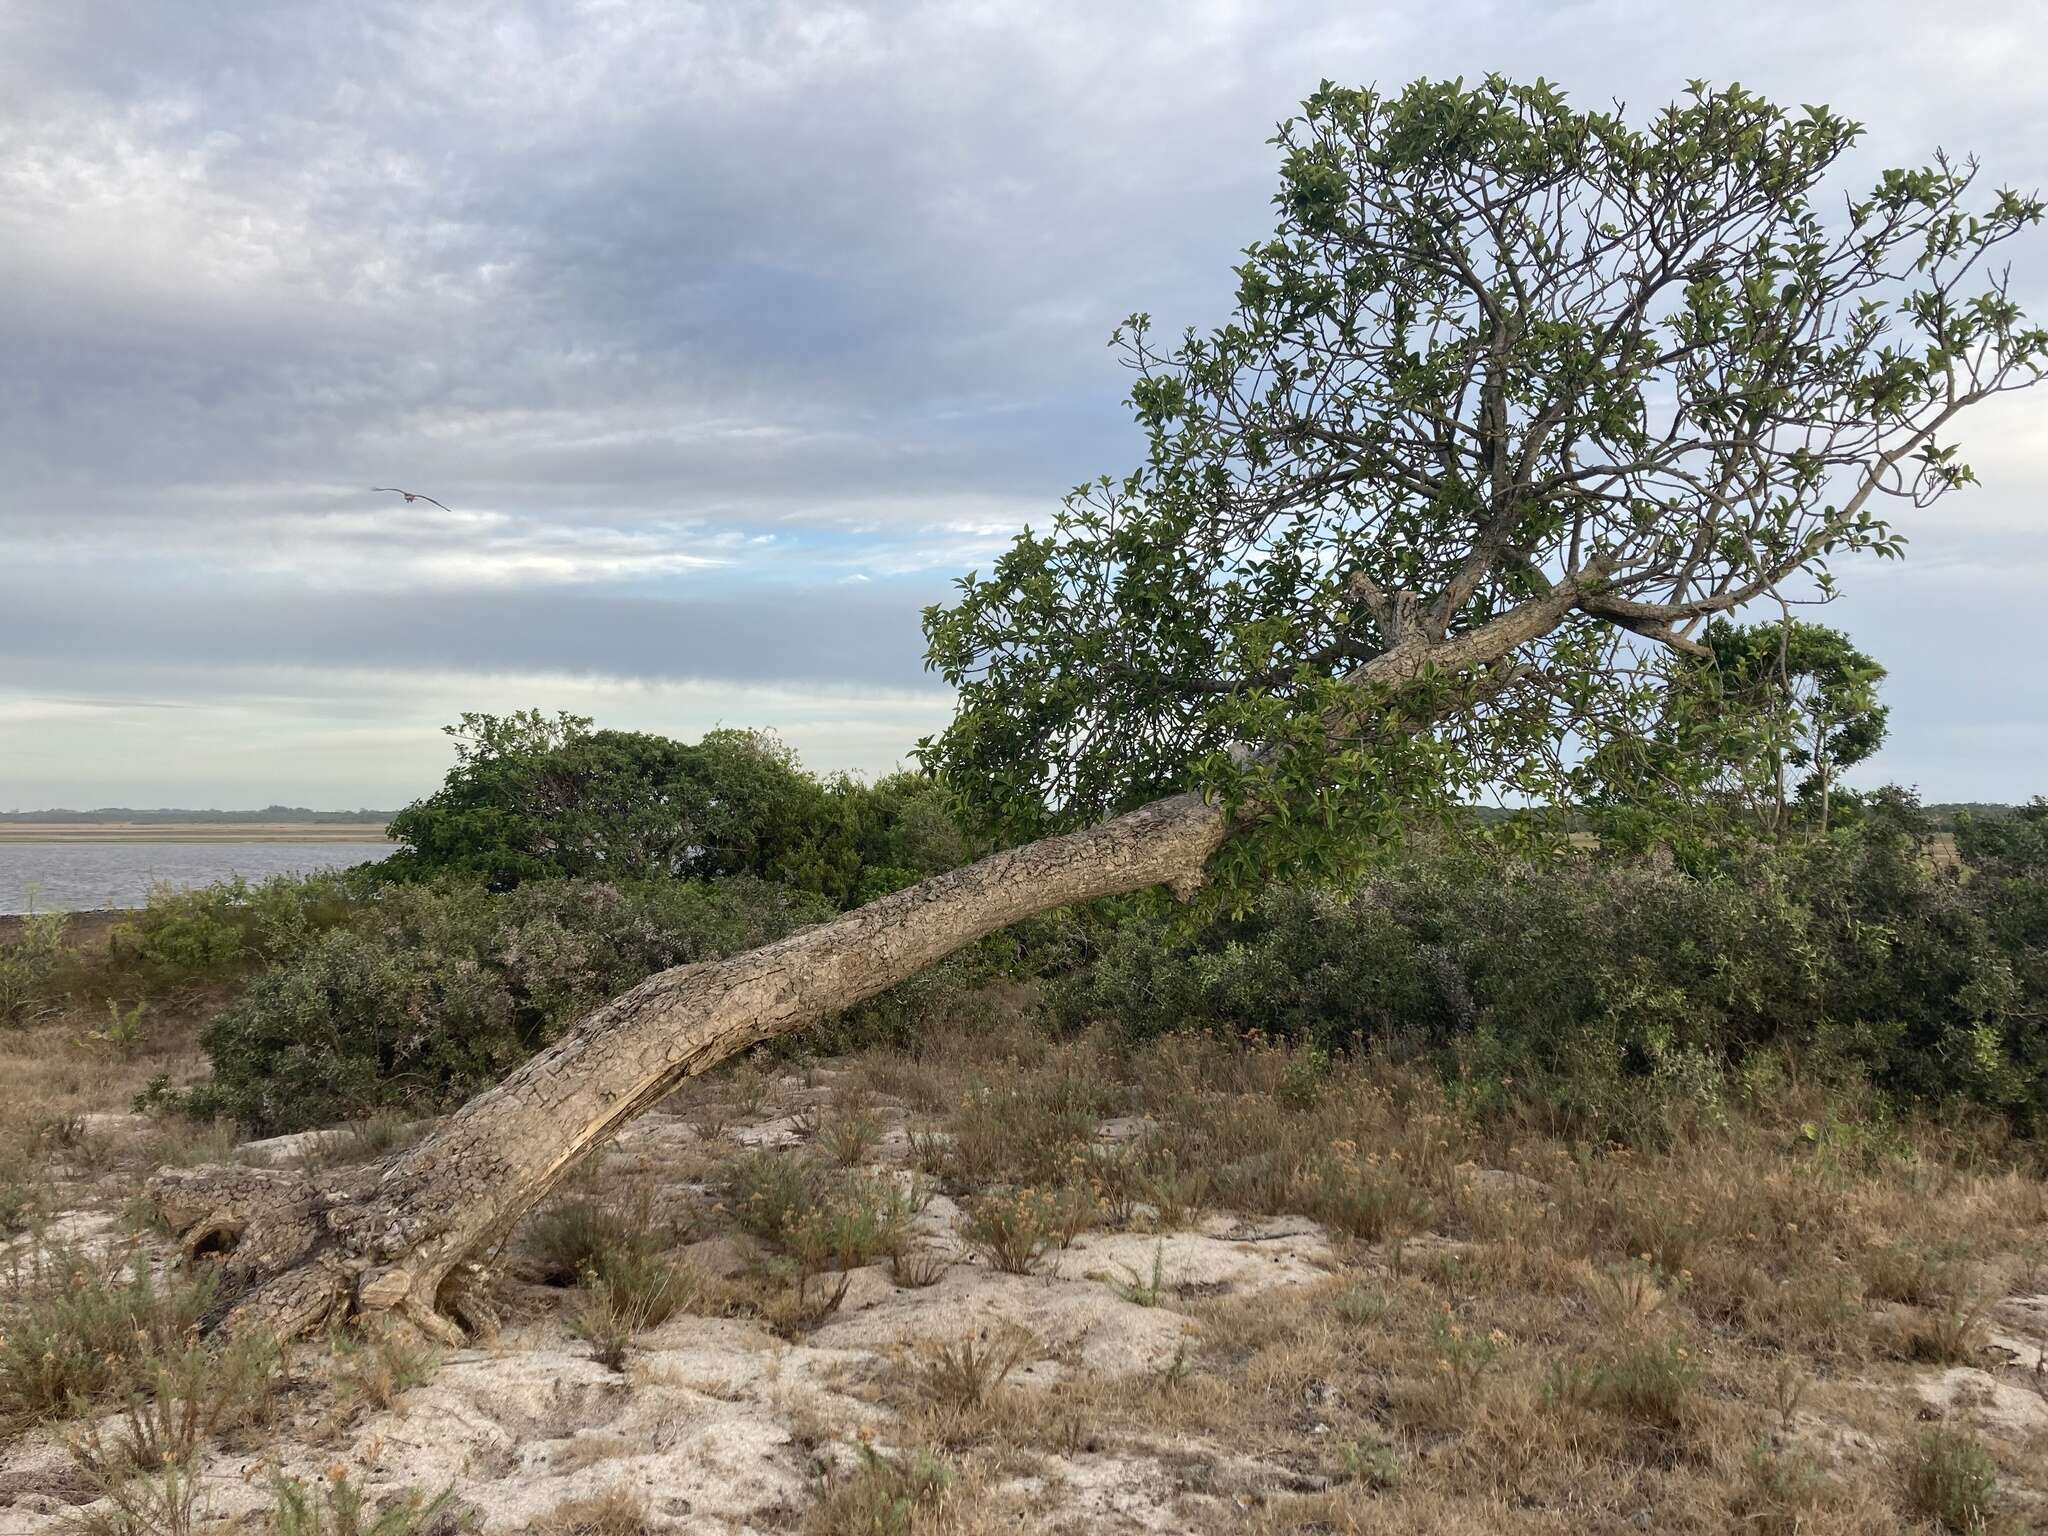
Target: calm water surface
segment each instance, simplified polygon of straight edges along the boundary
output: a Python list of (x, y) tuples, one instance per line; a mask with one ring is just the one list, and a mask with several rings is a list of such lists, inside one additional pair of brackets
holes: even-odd
[(0, 913), (140, 907), (153, 884), (166, 883), (178, 888), (197, 886), (238, 875), (253, 882), (278, 874), (306, 872), (382, 859), (395, 849), (389, 842), (208, 842), (97, 841), (65, 843), (0, 843)]

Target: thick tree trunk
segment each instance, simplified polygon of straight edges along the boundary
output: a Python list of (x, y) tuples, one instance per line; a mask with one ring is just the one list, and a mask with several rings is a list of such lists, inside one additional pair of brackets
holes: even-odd
[(1196, 796), (1178, 794), (1098, 826), (991, 856), (749, 953), (661, 972), (584, 1018), (565, 1037), (459, 1110), (428, 1138), (384, 1169), (337, 1177), (242, 1169), (166, 1170), (151, 1183), (155, 1204), (190, 1254), (224, 1255), (231, 1305), (223, 1320), (299, 1334), (353, 1313), (391, 1316), (447, 1339), (473, 1318), (466, 1284), (475, 1263), (575, 1165), (678, 1084), (755, 1043), (802, 1027), (872, 996), (992, 931), (1057, 907), (1161, 884), (1190, 895), (1230, 828), (1226, 812)]

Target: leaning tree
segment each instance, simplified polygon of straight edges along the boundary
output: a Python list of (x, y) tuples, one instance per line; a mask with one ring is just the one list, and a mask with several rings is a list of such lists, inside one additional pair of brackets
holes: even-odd
[(605, 1006), (389, 1164), (353, 1175), (210, 1169), (159, 1174), (154, 1199), (191, 1254), (220, 1254), (235, 1302), (227, 1320), (301, 1331), (343, 1315), (377, 1315), (449, 1337), (475, 1318), (479, 1262), (572, 1167), (681, 1082), (736, 1052), (850, 1006), (994, 930), (1050, 908), (1147, 887), (1234, 889), (1279, 869), (1324, 876), (1405, 821), (1488, 783), (1535, 795), (1616, 721), (1656, 647), (1696, 651), (1702, 624), (1765, 594), (1827, 592), (1837, 556), (1898, 551), (1884, 497), (1922, 505), (1973, 478), (1949, 432), (1965, 408), (2033, 381), (2048, 360), (2048, 333), (2027, 325), (1994, 258), (2044, 207), (2010, 190), (1976, 198), (1970, 161), (1885, 172), (1866, 195), (1838, 197), (1822, 185), (1860, 129), (1823, 107), (1787, 114), (1743, 90), (1694, 87), (1643, 125), (1571, 107), (1555, 87), (1422, 82), (1393, 95), (1324, 85), (1281, 130), (1277, 233), (1244, 253), (1234, 314), (1218, 329), (1163, 342), (1139, 315), (1118, 334), (1148, 452), (1132, 475), (1085, 486), (926, 620), (932, 663), (959, 692), (955, 722), (922, 750), (928, 767), (1002, 822), (1009, 848), (753, 952), (656, 974)]

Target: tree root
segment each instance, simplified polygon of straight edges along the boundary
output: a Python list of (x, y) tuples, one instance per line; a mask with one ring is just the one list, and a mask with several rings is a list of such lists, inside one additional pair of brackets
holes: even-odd
[[(233, 1167), (160, 1170), (147, 1189), (160, 1221), (177, 1239), (187, 1264), (218, 1262), (223, 1277), (219, 1301), (203, 1322), (210, 1332), (266, 1331), (283, 1338), (302, 1337), (343, 1321), (414, 1332), (441, 1343), (456, 1344), (490, 1325), (489, 1314), (472, 1286), (373, 1257), (357, 1235), (369, 1227), (377, 1169), (350, 1170), (317, 1179), (305, 1173)], [(464, 1266), (460, 1280), (474, 1281), (474, 1266)]]

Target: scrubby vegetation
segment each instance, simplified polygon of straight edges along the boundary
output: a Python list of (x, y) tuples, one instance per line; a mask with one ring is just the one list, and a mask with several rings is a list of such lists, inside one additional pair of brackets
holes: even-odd
[[(1014, 986), (983, 993), (910, 1047), (879, 1043), (826, 1061), (739, 1061), (691, 1085), (543, 1208), (494, 1267), (503, 1338), (476, 1358), (513, 1368), (534, 1349), (566, 1415), (521, 1475), (554, 1478), (562, 1528), (669, 1529), (653, 1467), (700, 1454), (666, 1427), (767, 1412), (787, 1430), (755, 1438), (761, 1464), (803, 1467), (809, 1493), (763, 1529), (965, 1532), (1072, 1528), (1098, 1476), (1178, 1530), (1267, 1532), (1617, 1528), (1847, 1532), (2022, 1528), (2038, 1513), (2048, 1409), (2025, 1383), (2048, 1334), (2033, 1307), (2048, 1257), (2048, 1186), (2032, 1143), (2005, 1138), (2002, 1116), (1907, 1116), (1867, 1081), (1802, 1069), (1740, 1075), (1674, 1146), (1604, 1147), (1559, 1124), (1538, 1096), (1483, 1104), (1419, 1055), (1199, 1031), (1133, 1031), (1116, 1019), (1063, 1030)], [(47, 1241), (12, 1283), (0, 1398), (13, 1422), (74, 1436), (113, 1509), (157, 1510), (267, 1446), (282, 1470), (243, 1482), (255, 1529), (326, 1506), (335, 1520), (473, 1520), (484, 1485), (394, 1470), (324, 1475), (387, 1437), (467, 1436), (489, 1417), (484, 1399), (451, 1419), (432, 1353), (391, 1338), (337, 1337), (281, 1357), (254, 1340), (207, 1346), (192, 1335), (207, 1285), (150, 1269), (147, 1240), (122, 1238), (97, 1257)], [(40, 1151), (57, 1207), (111, 1199), (160, 1149), (83, 1151), (51, 1141)], [(169, 1444), (146, 1476), (127, 1447)], [(1978, 1396), (1938, 1397), (1953, 1376)]]
[[(2048, 1223), (2042, 1156), (2048, 806), (1957, 820), (1941, 848), (1906, 795), (1836, 796), (1829, 827), (1796, 811), (1769, 837), (1746, 815), (1691, 814), (1678, 855), (1583, 835), (1562, 848), (1510, 817), (1405, 838), (1349, 887), (1276, 886), (1240, 910), (1131, 898), (1025, 925), (822, 1027), (690, 1083), (614, 1161), (579, 1173), (504, 1254), (492, 1302), (509, 1326), (637, 1400), (682, 1391), (773, 1416), (812, 1460), (786, 1529), (942, 1533), (1062, 1527), (1097, 1467), (1182, 1530), (1510, 1529), (1504, 1508), (1671, 1528), (1842, 1532), (2022, 1528), (2048, 1494), (2036, 1477), (2048, 1416), (2026, 1392)], [(60, 1436), (89, 1528), (126, 1536), (200, 1529), (221, 1455), (280, 1457), (245, 1499), (258, 1528), (451, 1532), (479, 1515), (446, 1476), (335, 1477), (339, 1449), (373, 1447), (435, 1376), (435, 1352), (387, 1335), (284, 1353), (258, 1335), (206, 1343), (209, 1273), (167, 1270), (146, 1236), (78, 1242), (50, 1226), (96, 1204), (114, 1213), (148, 1166), (231, 1157), (239, 1135), (340, 1125), (292, 1156), (312, 1166), (380, 1157), (644, 973), (770, 940), (909, 870), (855, 856), (834, 890), (738, 871), (622, 880), (413, 867), (160, 895), (94, 951), (68, 941), (57, 918), (22, 926), (6, 952), (21, 1105), (0, 1145), (0, 1238), (14, 1238), (0, 1330), (0, 1417), (15, 1434)], [(766, 1345), (844, 1364), (882, 1297), (919, 1298), (891, 1367), (798, 1391), (755, 1369)], [(566, 1482), (536, 1529), (650, 1531), (673, 1525), (632, 1483)], [(969, 832), (933, 833), (937, 793), (892, 786), (869, 808), (878, 827), (915, 805), (927, 859), (965, 858)], [(627, 1433), (569, 1432), (551, 1467), (667, 1454)], [(1093, 1363), (1129, 1314), (1173, 1338), (1116, 1367)], [(77, 1114), (141, 1090), (148, 1130), (107, 1133)], [(1215, 1257), (1278, 1246), (1295, 1256), (1276, 1290)], [(707, 1339), (741, 1339), (735, 1378), (707, 1379)], [(813, 808), (865, 803), (846, 784), (821, 787)]]
[(226, 1114), (268, 1131), (343, 1121), (386, 1105), (424, 1113), (451, 1106), (499, 1078), (584, 1013), (657, 970), (754, 947), (828, 912), (816, 897), (742, 877), (703, 883), (673, 880), (615, 885), (583, 880), (532, 882), (503, 893), (455, 880), (383, 888), (349, 920), (262, 974), (202, 1034), (215, 1068), (210, 1082), (186, 1101), (197, 1114)]
[(1590, 852), (1536, 863), (1477, 845), (1411, 849), (1348, 893), (1276, 888), (1243, 913), (1180, 929), (1153, 920), (1110, 931), (1088, 963), (1056, 979), (1050, 1009), (1067, 1028), (1102, 1018), (1137, 1036), (1186, 1027), (1300, 1040), (1332, 1051), (1384, 1044), (1427, 1057), (1464, 1100), (1483, 1110), (1527, 1105), (1570, 1134), (1629, 1142), (1661, 1138), (1699, 1118), (1715, 1119), (1737, 1085), (1798, 1070), (1840, 1073), (1875, 1084), (1899, 1111), (1939, 1111), (1953, 1104), (1993, 1108), (2030, 1133), (2048, 1112), (2048, 985), (2041, 808), (1987, 832), (1965, 825), (1961, 871), (1938, 872), (1905, 806), (1826, 835), (1734, 848), (1712, 866), (1689, 874), (1660, 859)]
[[(2030, 1136), (2048, 1111), (2048, 803), (2001, 818), (1957, 817), (1949, 858), (1909, 795), (1835, 795), (1831, 825), (1787, 816), (1762, 837), (1746, 813), (1676, 816), (1684, 857), (1622, 837), (1530, 846), (1530, 818), (1458, 825), (1386, 848), (1349, 887), (1273, 886), (1241, 909), (1134, 897), (1034, 922), (991, 939), (816, 1032), (812, 1050), (908, 1041), (998, 981), (1059, 1032), (1106, 1022), (1133, 1040), (1181, 1028), (1297, 1041), (1324, 1055), (1369, 1049), (1425, 1064), (1475, 1113), (1535, 1114), (1564, 1134), (1647, 1145), (1723, 1115), (1732, 1095), (1795, 1071), (1869, 1085), (1881, 1117), (1987, 1109)], [(15, 1024), (98, 1012), (80, 1031), (110, 1052), (133, 1054), (159, 1004), (206, 1002), (207, 1082), (157, 1085), (156, 1102), (267, 1132), (451, 1107), (509, 1070), (590, 1008), (656, 970), (749, 948), (832, 915), (842, 903), (966, 857), (976, 845), (936, 789), (907, 780), (819, 783), (757, 737), (728, 732), (709, 742), (711, 762), (744, 763), (743, 796), (717, 799), (730, 844), (690, 842), (690, 863), (653, 877), (599, 880), (543, 864), (464, 871), (426, 858), (436, 833), (390, 867), (159, 895), (90, 957), (65, 945), (61, 917), (33, 919), (0, 947), (0, 1009)], [(494, 784), (622, 750), (611, 734), (527, 722), (531, 752), (465, 757), (442, 794), (408, 812), (417, 828), (454, 814), (443, 803), (482, 776)], [(521, 846), (569, 847), (593, 812), (569, 794), (558, 819), (519, 820)], [(698, 763), (641, 745), (627, 759)], [(471, 731), (497, 742), (504, 732), (472, 719)]]

